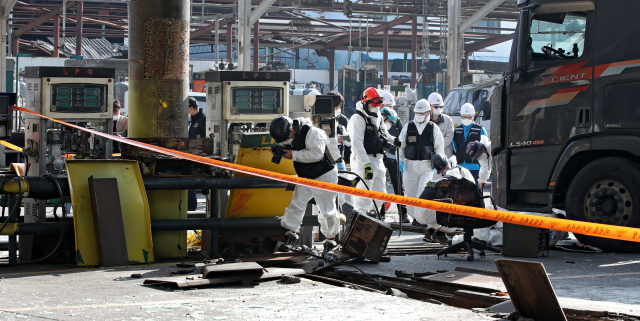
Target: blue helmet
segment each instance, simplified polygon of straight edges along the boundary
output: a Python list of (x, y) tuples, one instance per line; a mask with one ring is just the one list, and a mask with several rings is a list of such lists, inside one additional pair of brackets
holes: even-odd
[(384, 107), (381, 111), (381, 114), (386, 116), (388, 119), (394, 123), (396, 122), (398, 118), (397, 114), (393, 109), (388, 107)]

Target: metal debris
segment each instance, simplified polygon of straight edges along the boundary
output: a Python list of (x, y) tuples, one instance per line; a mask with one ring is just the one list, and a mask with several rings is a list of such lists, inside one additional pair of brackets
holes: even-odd
[(280, 280), (282, 283), (287, 284), (296, 284), (301, 282), (301, 280), (299, 277), (287, 275), (283, 275)]

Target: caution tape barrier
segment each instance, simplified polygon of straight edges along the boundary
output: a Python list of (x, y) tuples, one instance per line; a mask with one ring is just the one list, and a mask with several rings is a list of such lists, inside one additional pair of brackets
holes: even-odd
[(8, 148), (21, 152), (23, 151), (23, 148), (20, 147), (3, 140), (0, 140), (0, 145), (2, 145)]
[(159, 153), (204, 164), (242, 173), (308, 187), (400, 204), (482, 219), (500, 221), (507, 223), (575, 233), (620, 240), (640, 242), (640, 229), (595, 223), (570, 220), (486, 209), (439, 202), (360, 189), (312, 180), (254, 168), (203, 157), (139, 142), (66, 123), (19, 107), (14, 106), (14, 109), (38, 116), (64, 125), (117, 141)]

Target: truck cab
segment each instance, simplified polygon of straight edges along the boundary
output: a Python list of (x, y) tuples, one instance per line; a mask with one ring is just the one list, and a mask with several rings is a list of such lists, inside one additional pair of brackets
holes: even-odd
[[(568, 219), (631, 227), (640, 227), (640, 106), (640, 43), (637, 39), (640, 29), (640, 2), (636, 0), (601, 0), (579, 1), (555, 0), (518, 0), (521, 11), (511, 51), (508, 70), (500, 85), (495, 89), (501, 98), (492, 100), (491, 129), (494, 180), (492, 186), (492, 193), (499, 206), (514, 211), (551, 212), (553, 208), (565, 210)], [(640, 250), (640, 243), (626, 242), (583, 235), (576, 235), (581, 242), (602, 248), (606, 251), (624, 252)]]

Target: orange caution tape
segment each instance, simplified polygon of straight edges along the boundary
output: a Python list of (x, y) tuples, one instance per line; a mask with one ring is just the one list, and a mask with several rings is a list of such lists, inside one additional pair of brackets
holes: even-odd
[(167, 155), (229, 170), (289, 183), (335, 192), (411, 206), (429, 209), (454, 214), (527, 226), (575, 233), (628, 241), (640, 242), (640, 229), (618, 226), (578, 221), (546, 217), (487, 209), (445, 203), (360, 189), (317, 181), (259, 169), (198, 156), (178, 151), (151, 145), (131, 140), (115, 135), (111, 135), (70, 124), (35, 113), (26, 109), (14, 106), (14, 109), (28, 113), (74, 128), (117, 141)]
[(22, 152), (23, 150), (24, 149), (20, 147), (3, 140), (0, 140), (0, 145), (2, 145), (8, 148), (18, 151)]

